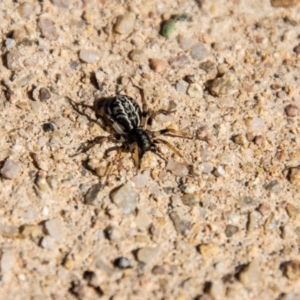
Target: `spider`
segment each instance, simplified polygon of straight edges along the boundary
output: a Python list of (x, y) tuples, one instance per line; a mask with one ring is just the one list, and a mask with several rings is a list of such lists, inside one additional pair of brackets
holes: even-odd
[[(111, 150), (117, 149), (115, 161), (119, 161), (122, 151), (130, 151), (133, 155), (134, 165), (138, 171), (140, 168), (142, 156), (148, 151), (152, 151), (161, 157), (161, 154), (157, 145), (161, 143), (165, 145), (172, 151), (186, 162), (183, 156), (177, 148), (164, 139), (159, 138), (160, 135), (164, 135), (189, 139), (194, 138), (187, 134), (169, 127), (158, 131), (152, 131), (148, 129), (156, 115), (162, 113), (167, 115), (173, 112), (162, 109), (155, 111), (149, 110), (144, 94), (144, 90), (140, 87), (133, 84), (140, 92), (142, 103), (142, 110), (136, 101), (129, 96), (120, 94), (115, 96), (96, 100), (93, 106), (88, 105), (81, 103), (77, 103), (68, 97), (71, 105), (78, 113), (82, 114), (77, 107), (79, 105), (93, 110), (98, 118), (102, 121), (102, 125), (113, 131), (109, 136), (99, 136), (88, 142), (89, 144), (80, 151), (85, 152), (98, 144), (107, 141), (122, 142), (121, 146), (114, 147), (106, 150), (106, 154)], [(111, 163), (105, 172), (106, 177), (108, 177), (112, 167)]]

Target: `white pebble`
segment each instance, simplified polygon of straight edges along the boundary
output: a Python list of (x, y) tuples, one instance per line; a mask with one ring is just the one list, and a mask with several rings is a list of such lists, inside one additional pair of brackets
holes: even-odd
[(114, 31), (117, 33), (122, 34), (126, 34), (130, 33), (133, 29), (135, 24), (135, 14), (131, 12), (129, 12), (121, 16), (119, 16), (116, 24), (114, 28)]
[(4, 164), (3, 168), (1, 170), (1, 174), (4, 178), (8, 179), (12, 179), (18, 176), (19, 172), (20, 172), (21, 166), (19, 163), (14, 161), (10, 159), (7, 159)]
[(91, 63), (91, 64), (96, 62), (100, 59), (100, 55), (98, 51), (91, 49), (82, 49), (79, 54), (80, 59), (83, 61), (87, 63)]
[(61, 220), (57, 218), (55, 219), (49, 220), (45, 222), (45, 227), (50, 236), (54, 238), (57, 242), (62, 242), (64, 238), (63, 228), (62, 227), (62, 222), (60, 221)]
[(166, 170), (168, 170), (172, 172), (175, 176), (183, 177), (188, 175), (189, 171), (188, 166), (187, 168), (186, 164), (171, 160), (167, 163)]
[(45, 238), (44, 236), (41, 242), (41, 246), (45, 249), (52, 250), (55, 248), (55, 242), (53, 238), (49, 236), (45, 236)]
[(15, 253), (13, 251), (9, 250), (3, 253), (1, 259), (1, 269), (2, 273), (4, 273), (8, 271), (14, 266), (16, 259)]
[(216, 177), (221, 177), (225, 176), (226, 172), (223, 166), (219, 166), (215, 169), (214, 174)]
[(203, 90), (201, 86), (200, 85), (196, 83), (191, 83), (193, 84), (190, 84), (187, 90), (187, 93), (190, 97), (195, 98), (202, 98), (203, 96)]
[(53, 22), (47, 17), (43, 16), (39, 18), (38, 25), (42, 33), (43, 37), (44, 37), (49, 40), (55, 40), (58, 38), (58, 34), (55, 27)]
[(135, 176), (130, 180), (136, 185), (134, 186), (138, 189), (143, 189), (147, 184), (149, 179), (147, 175), (143, 174), (139, 174)]
[(146, 247), (145, 248), (141, 248), (137, 253), (137, 257), (138, 261), (146, 264), (148, 263), (156, 257), (158, 253), (158, 248), (154, 248)]
[(8, 38), (5, 40), (5, 46), (7, 50), (9, 50), (13, 48), (16, 44), (16, 41), (14, 39)]

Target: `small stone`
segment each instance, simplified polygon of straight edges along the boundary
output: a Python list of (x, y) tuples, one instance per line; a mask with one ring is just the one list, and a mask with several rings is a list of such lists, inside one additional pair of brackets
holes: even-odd
[(178, 37), (178, 39), (179, 47), (183, 50), (187, 50), (191, 48), (193, 43), (193, 40), (189, 37), (186, 36), (182, 34), (181, 33)]
[(144, 188), (147, 184), (149, 180), (149, 176), (145, 174), (139, 174), (135, 176), (130, 180), (135, 184), (135, 188), (140, 190)]
[(129, 182), (127, 182), (115, 191), (110, 195), (112, 201), (116, 206), (120, 208), (123, 214), (130, 214), (134, 212), (136, 208), (139, 199), (139, 195), (136, 191), (133, 186), (133, 183)]
[(285, 112), (288, 117), (296, 117), (298, 115), (299, 111), (299, 110), (298, 106), (294, 105), (295, 104), (291, 104), (285, 107)]
[(209, 54), (203, 43), (198, 43), (194, 45), (193, 46), (191, 49), (191, 57), (196, 60), (201, 61), (205, 60), (208, 56)]
[(85, 196), (85, 203), (91, 205), (96, 205), (100, 203), (102, 198), (99, 196), (101, 196), (102, 186), (99, 184), (94, 184), (89, 190)]
[(174, 211), (169, 214), (169, 215), (172, 221), (177, 232), (183, 235), (185, 235), (191, 228), (191, 224), (190, 220), (185, 217), (182, 212), (176, 211)]
[(151, 223), (151, 220), (148, 215), (146, 209), (142, 207), (143, 208), (139, 208), (135, 219), (135, 222), (137, 226), (140, 230), (144, 229), (148, 229)]
[(147, 57), (144, 51), (142, 50), (132, 50), (129, 55), (129, 57), (130, 57), (132, 61), (139, 62), (143, 62), (147, 61)]
[(284, 7), (286, 8), (294, 6), (298, 4), (299, 2), (299, 0), (271, 0), (271, 5), (274, 7)]
[(300, 212), (300, 209), (289, 203), (286, 206), (286, 210), (289, 217), (293, 219), (295, 219), (299, 216)]
[(231, 225), (227, 225), (225, 229), (225, 235), (230, 238), (231, 237), (236, 233), (238, 232), (239, 228), (237, 226)]
[(120, 239), (121, 236), (119, 230), (115, 227), (111, 225), (108, 225), (105, 229), (105, 234), (108, 239), (112, 241), (116, 241)]
[(258, 135), (256, 136), (255, 136), (253, 141), (254, 141), (255, 144), (259, 146), (260, 145), (262, 145), (264, 141), (264, 137), (262, 135)]
[(185, 94), (187, 90), (187, 83), (185, 81), (181, 80), (179, 80), (176, 84), (176, 91), (180, 92)]
[(201, 244), (199, 247), (199, 251), (205, 260), (208, 260), (212, 258), (217, 256), (219, 253), (219, 248), (216, 244), (212, 243), (207, 243), (209, 244)]
[(276, 180), (274, 180), (269, 183), (264, 185), (264, 187), (265, 189), (270, 191), (272, 193), (279, 193), (281, 191), (281, 187), (280, 183)]
[(184, 177), (188, 175), (189, 174), (189, 170), (185, 163), (181, 163), (176, 161), (171, 160), (167, 162), (166, 170), (171, 171), (173, 175), (181, 177)]
[(178, 55), (169, 59), (169, 64), (174, 68), (180, 69), (185, 67), (186, 66), (190, 63), (190, 61), (187, 55)]
[(45, 16), (41, 16), (39, 19), (38, 23), (38, 27), (39, 27), (42, 33), (43, 37), (50, 40), (55, 40), (58, 38), (58, 34), (53, 22), (49, 18)]
[(142, 263), (147, 264), (153, 260), (158, 254), (158, 248), (144, 247), (146, 248), (142, 248), (137, 251), (137, 260)]
[(81, 51), (80, 49), (79, 57), (83, 62), (90, 63), (92, 64), (96, 62), (100, 59), (100, 54), (97, 50), (89, 49), (82, 49)]
[(15, 253), (11, 250), (7, 250), (2, 253), (0, 265), (1, 271), (3, 273), (5, 273), (11, 269), (12, 269), (16, 261), (16, 257)]
[(191, 83), (193, 84), (190, 84), (187, 90), (187, 93), (190, 97), (195, 98), (202, 98), (203, 96), (203, 90), (201, 86), (200, 85), (196, 83)]
[(43, 87), (39, 89), (39, 93), (38, 97), (40, 101), (45, 101), (50, 99), (51, 98), (51, 94), (49, 90), (47, 88), (43, 88)]
[(211, 173), (213, 171), (214, 167), (211, 163), (207, 162), (200, 164), (200, 168), (203, 174), (204, 173), (208, 174)]
[(239, 82), (237, 78), (232, 72), (228, 72), (221, 77), (214, 79), (209, 89), (212, 94), (218, 96), (218, 97), (227, 96), (232, 94), (238, 91), (239, 87)]
[(242, 284), (247, 288), (250, 288), (256, 285), (257, 285), (257, 283), (261, 281), (261, 264), (256, 260), (254, 261), (253, 261), (244, 269), (239, 273), (239, 279)]
[(191, 207), (199, 204), (201, 200), (200, 195), (198, 194), (194, 194), (195, 193), (191, 194), (187, 194), (182, 196), (181, 199), (184, 205), (190, 206)]
[(248, 142), (246, 136), (242, 134), (238, 134), (234, 136), (233, 135), (233, 140), (236, 144), (246, 147), (244, 146), (248, 145)]
[(163, 266), (162, 266), (157, 265), (153, 267), (152, 270), (152, 274), (155, 275), (162, 275), (166, 273), (166, 271)]
[(197, 186), (193, 184), (183, 184), (180, 188), (182, 192), (186, 194), (190, 194), (194, 193), (197, 189)]
[(132, 268), (132, 265), (129, 259), (125, 257), (121, 257), (117, 258), (114, 262), (114, 265), (119, 268), (122, 269), (127, 269)]
[(7, 68), (10, 70), (15, 71), (19, 70), (23, 68), (22, 59), (22, 57), (19, 51), (15, 49), (8, 52), (6, 58)]
[(295, 185), (300, 186), (300, 166), (295, 167), (291, 168), (289, 170), (288, 178), (291, 183)]
[(15, 40), (11, 38), (7, 38), (5, 41), (5, 46), (7, 50), (11, 50), (14, 46), (15, 48), (16, 42)]
[(245, 121), (245, 125), (246, 125), (249, 131), (260, 131), (262, 130), (264, 125), (265, 125), (265, 121), (261, 118), (257, 117), (249, 118), (248, 117)]
[(300, 276), (300, 261), (298, 260), (292, 260), (287, 262), (286, 262), (282, 264), (282, 267), (284, 275), (289, 279), (294, 281), (299, 280)]
[(206, 60), (208, 61), (205, 61), (199, 64), (201, 65), (199, 66), (200, 68), (201, 69), (208, 73), (214, 70), (215, 68), (216, 70), (216, 64), (210, 60)]
[(26, 18), (30, 16), (32, 14), (34, 10), (34, 5), (32, 3), (28, 2), (24, 2), (20, 4), (18, 8), (19, 13), (21, 17)]
[(45, 249), (50, 250), (54, 250), (55, 248), (55, 242), (53, 238), (49, 236), (46, 236), (42, 238), (41, 242), (41, 246)]
[(21, 167), (20, 163), (14, 161), (10, 159), (7, 159), (4, 164), (1, 170), (1, 174), (4, 178), (9, 179), (13, 179), (17, 177), (21, 169)]
[(5, 236), (3, 237), (13, 238), (17, 237), (19, 234), (19, 227), (18, 227), (14, 225), (8, 225), (0, 224), (0, 235)]
[(60, 243), (63, 242), (64, 238), (63, 228), (62, 227), (62, 223), (60, 219), (56, 218), (55, 219), (49, 220), (45, 222), (45, 227), (49, 235), (55, 240)]
[(68, 8), (70, 3), (70, 0), (51, 0), (53, 4), (54, 5), (61, 8)]
[(252, 231), (258, 228), (259, 228), (259, 222), (261, 218), (261, 214), (260, 213), (256, 211), (253, 211), (249, 213), (248, 218), (247, 229), (248, 231)]
[(154, 72), (159, 73), (163, 73), (166, 69), (168, 65), (167, 61), (163, 60), (164, 59), (155, 58), (151, 58), (149, 62), (150, 62), (150, 67)]
[(264, 232), (267, 233), (269, 231), (273, 230), (277, 227), (278, 223), (278, 221), (273, 217), (275, 216), (274, 213), (271, 213), (269, 217), (266, 220), (263, 227), (264, 227)]
[(114, 31), (119, 34), (128, 34), (132, 32), (134, 28), (136, 18), (134, 13), (130, 12), (118, 17), (117, 22), (114, 28)]
[(216, 177), (224, 177), (226, 174), (226, 172), (223, 166), (218, 166), (216, 169), (215, 167), (214, 174)]
[(55, 129), (54, 124), (52, 123), (44, 123), (42, 126), (44, 132), (51, 132), (52, 130), (52, 133)]
[(264, 216), (268, 215), (271, 209), (271, 206), (267, 203), (263, 203), (259, 205), (258, 210), (261, 214), (263, 216)]

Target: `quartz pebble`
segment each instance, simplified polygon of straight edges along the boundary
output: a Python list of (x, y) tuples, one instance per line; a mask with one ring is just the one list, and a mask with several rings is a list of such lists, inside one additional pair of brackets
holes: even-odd
[(285, 107), (285, 112), (288, 117), (296, 117), (298, 115), (299, 111), (299, 110), (298, 106), (294, 105), (295, 104), (291, 104)]
[(39, 27), (42, 33), (43, 37), (44, 37), (49, 40), (55, 40), (58, 38), (58, 34), (53, 22), (49, 18), (45, 16), (41, 16), (39, 19), (38, 23), (38, 27)]
[(300, 186), (300, 166), (295, 167), (291, 168), (289, 170), (288, 178), (292, 184), (299, 186)]
[(187, 90), (187, 93), (190, 97), (195, 98), (202, 98), (203, 96), (203, 90), (201, 86), (200, 85), (196, 83), (191, 83), (193, 84), (190, 84)]
[(18, 8), (19, 13), (21, 17), (26, 18), (30, 16), (32, 14), (34, 10), (34, 5), (32, 3), (28, 2), (24, 2), (20, 4)]
[(17, 177), (21, 169), (21, 167), (20, 163), (14, 161), (10, 159), (7, 159), (4, 164), (1, 170), (1, 174), (4, 178), (9, 179), (13, 179)]
[(6, 60), (7, 68), (10, 70), (15, 71), (19, 70), (23, 67), (22, 58), (22, 57), (19, 51), (15, 49), (10, 51), (9, 51), (6, 56)]
[(193, 43), (192, 39), (189, 37), (185, 35), (180, 34), (178, 37), (178, 39), (179, 47), (183, 50), (187, 50), (191, 48)]
[(184, 204), (188, 206), (192, 206), (191, 207), (196, 205), (200, 203), (201, 199), (200, 195), (195, 193), (191, 194), (187, 194), (182, 196), (181, 199), (183, 203)]
[(113, 203), (117, 205), (121, 210), (123, 214), (130, 214), (134, 212), (136, 208), (139, 197), (138, 193), (136, 191), (133, 186), (133, 183), (129, 182), (127, 182), (115, 191), (114, 190), (110, 196)]
[(51, 0), (51, 1), (53, 4), (54, 5), (61, 8), (68, 8), (70, 3), (70, 0)]
[(151, 58), (150, 61), (150, 67), (154, 72), (159, 73), (163, 73), (166, 69), (168, 65), (167, 61), (166, 61), (162, 59), (156, 58)]
[(147, 57), (144, 51), (142, 50), (132, 50), (129, 55), (132, 61), (139, 62), (145, 62), (147, 59)]
[(13, 268), (14, 265), (16, 260), (16, 256), (14, 252), (11, 250), (5, 250), (2, 254), (0, 264), (1, 271), (2, 273), (6, 273), (8, 271)]
[(49, 220), (45, 222), (45, 227), (49, 235), (55, 240), (60, 243), (64, 240), (64, 236), (61, 219), (55, 218), (55, 219)]
[(171, 171), (173, 175), (181, 177), (187, 176), (189, 174), (189, 170), (186, 164), (171, 160), (167, 162), (166, 170)]
[(183, 235), (185, 235), (191, 228), (191, 223), (189, 219), (182, 213), (178, 211), (174, 211), (169, 214), (169, 215), (172, 221), (177, 232)]
[(0, 224), (0, 235), (4, 236), (5, 237), (13, 238), (18, 236), (19, 234), (19, 227), (12, 225), (8, 225)]
[(215, 95), (219, 97), (223, 96), (227, 96), (232, 94), (238, 91), (239, 87), (239, 82), (237, 78), (232, 72), (228, 72), (221, 77), (214, 79), (209, 89), (213, 95)]
[(118, 17), (117, 22), (114, 28), (114, 31), (119, 34), (128, 34), (132, 32), (135, 24), (135, 20), (136, 18), (134, 13), (130, 12)]
[(137, 260), (142, 263), (147, 264), (153, 260), (155, 259), (158, 254), (158, 248), (144, 247), (146, 248), (142, 248), (137, 251)]
[(270, 183), (264, 185), (264, 187), (265, 189), (270, 191), (272, 193), (279, 193), (281, 189), (281, 186), (280, 184), (277, 180), (273, 180), (275, 181), (271, 181)]
[(231, 225), (227, 225), (225, 229), (225, 234), (227, 237), (231, 237), (236, 233), (238, 232), (239, 228), (237, 226)]
[(125, 257), (121, 257), (117, 258), (114, 262), (114, 265), (119, 268), (121, 269), (125, 269), (132, 268), (132, 265), (129, 259)]
[(90, 63), (92, 64), (96, 62), (100, 59), (100, 55), (98, 51), (97, 50), (89, 49), (82, 49), (81, 51), (80, 49), (79, 57), (83, 62)]
[(139, 174), (135, 176), (130, 180), (135, 184), (135, 188), (138, 189), (143, 189), (147, 184), (149, 180), (149, 176), (145, 174)]
[(45, 249), (50, 250), (54, 250), (55, 248), (55, 242), (53, 238), (49, 236), (46, 236), (42, 238), (41, 242), (41, 246)]
[(209, 53), (208, 52), (203, 43), (198, 43), (194, 45), (193, 45), (191, 49), (191, 57), (196, 60), (201, 61), (205, 60), (208, 56)]
[(214, 175), (217, 177), (224, 177), (226, 174), (226, 172), (223, 166), (218, 166), (214, 171)]
[(14, 46), (15, 48), (16, 42), (15, 40), (11, 38), (7, 38), (5, 41), (5, 46), (7, 50), (11, 50)]

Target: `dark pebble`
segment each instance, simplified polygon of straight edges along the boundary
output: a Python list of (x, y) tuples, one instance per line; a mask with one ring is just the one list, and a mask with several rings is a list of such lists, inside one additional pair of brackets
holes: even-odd
[(55, 128), (53, 124), (54, 123), (45, 123), (44, 125), (43, 123), (43, 128), (44, 132), (48, 132), (56, 130), (55, 129)]
[(39, 91), (39, 98), (41, 101), (45, 101), (50, 99), (51, 98), (51, 94), (49, 90), (45, 88), (41, 88)]
[(117, 258), (114, 262), (114, 266), (119, 268), (121, 269), (125, 269), (132, 268), (132, 267), (131, 263), (129, 259), (125, 257), (121, 257)]

